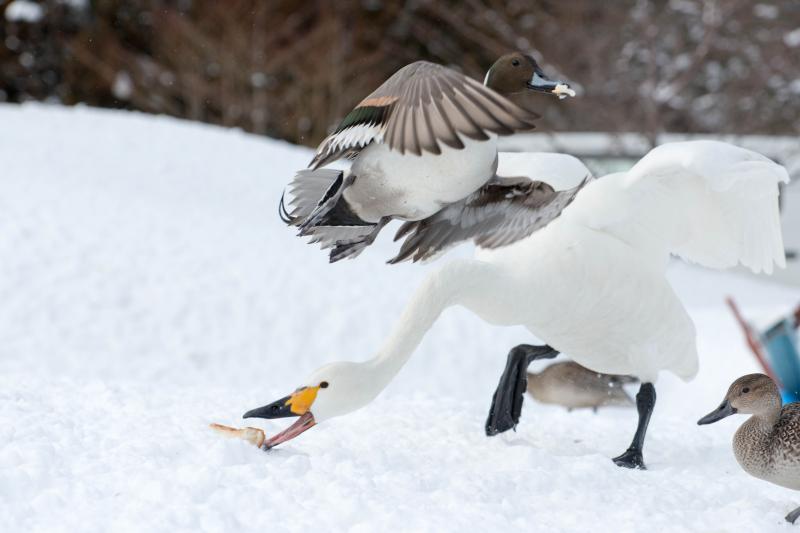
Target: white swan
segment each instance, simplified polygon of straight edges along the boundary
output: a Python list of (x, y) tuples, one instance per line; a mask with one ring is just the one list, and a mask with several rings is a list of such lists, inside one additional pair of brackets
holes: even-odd
[[(726, 268), (741, 263), (756, 272), (771, 272), (774, 264), (785, 266), (778, 208), (778, 182), (788, 182), (787, 170), (759, 154), (721, 142), (694, 141), (664, 145), (651, 151), (628, 172), (608, 175), (586, 185), (560, 217), (529, 237), (503, 248), (479, 251), (476, 259), (452, 261), (428, 277), (413, 295), (397, 324), (375, 357), (364, 362), (337, 362), (320, 368), (293, 394), (243, 416), (267, 418), (301, 416), (295, 425), (264, 443), (269, 448), (292, 438), (318, 423), (353, 411), (372, 401), (392, 380), (445, 307), (463, 305), (493, 325), (524, 325), (537, 337), (586, 367), (602, 373), (635, 375), (644, 383), (637, 398), (640, 418), (633, 444), (616, 462), (624, 466), (643, 467), (641, 448), (656, 395), (652, 384), (663, 369), (689, 381), (697, 372), (698, 364), (693, 323), (664, 276), (670, 254), (713, 268)], [(584, 178), (587, 169), (571, 156), (552, 154), (501, 155), (500, 172), (515, 175), (535, 168), (533, 179), (548, 180), (547, 170), (563, 170), (561, 187), (573, 186)]]

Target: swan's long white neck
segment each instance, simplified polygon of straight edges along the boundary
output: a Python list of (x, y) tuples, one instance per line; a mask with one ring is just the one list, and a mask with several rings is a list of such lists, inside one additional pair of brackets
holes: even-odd
[(404, 311), (375, 357), (361, 364), (365, 373), (363, 386), (369, 389), (364, 391), (366, 403), (374, 398), (389, 384), (410, 358), (427, 332), (446, 308), (477, 296), (476, 292), (483, 293), (495, 276), (490, 265), (481, 261), (467, 260), (456, 260), (428, 276), (413, 294)]
[(488, 301), (486, 292), (497, 289), (491, 281), (499, 279), (495, 266), (482, 261), (470, 260), (455, 260), (428, 276), (412, 295), (402, 314), (381, 348), (373, 358), (363, 362), (342, 361), (321, 367), (307, 381), (308, 386), (328, 381), (330, 385), (321, 390), (311, 409), (317, 422), (352, 412), (370, 403), (382, 392), (407, 362), (420, 343), (426, 333), (433, 325), (445, 308), (461, 303), (480, 314), (479, 306), (474, 303)]
[(381, 392), (404, 366), (418, 346), (427, 332), (433, 325), (444, 309), (457, 302), (460, 287), (463, 286), (462, 280), (445, 275), (443, 270), (430, 275), (415, 292), (376, 356), (364, 363), (367, 370), (373, 377), (372, 386), (376, 395)]

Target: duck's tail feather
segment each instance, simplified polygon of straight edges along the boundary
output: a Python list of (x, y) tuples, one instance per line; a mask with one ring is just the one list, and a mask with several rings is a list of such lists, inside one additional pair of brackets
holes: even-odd
[[(370, 223), (363, 220), (353, 211), (342, 196), (343, 192), (354, 179), (344, 171), (329, 169), (306, 169), (298, 172), (282, 197), (279, 206), (279, 216), (287, 225), (299, 227), (299, 236), (311, 236), (310, 243), (319, 243), (322, 249), (330, 249), (330, 261), (335, 262), (342, 259), (356, 257), (372, 242), (383, 224)], [(286, 191), (291, 199), (286, 202)]]
[[(279, 216), (288, 225), (300, 226), (309, 225), (309, 221), (318, 218), (333, 207), (331, 200), (340, 196), (344, 183), (344, 172), (340, 170), (326, 169), (319, 169), (313, 170), (305, 169), (297, 172), (294, 178), (282, 195), (279, 206)], [(286, 202), (287, 191), (290, 199)]]
[(624, 389), (618, 388), (620, 389), (610, 389), (607, 393), (607, 398), (604, 400), (603, 405), (610, 406), (634, 406), (636, 402), (634, 398), (629, 395)]
[(617, 387), (628, 384), (633, 384), (641, 382), (637, 377), (628, 375), (609, 375), (609, 385), (613, 387)]

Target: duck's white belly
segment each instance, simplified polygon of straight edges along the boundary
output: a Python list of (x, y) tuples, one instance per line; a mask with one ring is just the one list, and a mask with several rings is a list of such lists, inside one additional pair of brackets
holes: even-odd
[(376, 222), (385, 216), (392, 216), (406, 220), (417, 220), (428, 217), (440, 210), (443, 205), (462, 199), (482, 186), (494, 175), (497, 153), (496, 135), (485, 141), (475, 141), (463, 138), (465, 149), (453, 149), (443, 145), (441, 155), (426, 153), (420, 156), (408, 153), (404, 154), (391, 150), (384, 144), (372, 144), (362, 151), (352, 165), (351, 171), (355, 178), (354, 183), (344, 191), (344, 197), (359, 216), (369, 222)]
[(511, 312), (539, 338), (588, 368), (602, 373), (635, 375), (646, 381), (654, 381), (660, 370), (668, 370), (685, 379), (693, 377), (697, 369), (694, 325), (659, 269), (643, 263), (639, 253), (612, 236), (583, 227), (557, 221), (524, 241), (491, 252), (479, 251), (480, 259), (502, 267), (506, 273), (517, 278), (508, 289), (511, 293), (506, 303), (513, 308)]

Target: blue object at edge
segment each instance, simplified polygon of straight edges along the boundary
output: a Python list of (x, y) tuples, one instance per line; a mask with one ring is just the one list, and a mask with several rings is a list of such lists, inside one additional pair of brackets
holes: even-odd
[(761, 335), (762, 343), (766, 349), (771, 369), (781, 382), (783, 386), (781, 390), (782, 399), (785, 404), (800, 400), (800, 350), (798, 350), (798, 334), (794, 327), (794, 320), (790, 317), (778, 322)]

